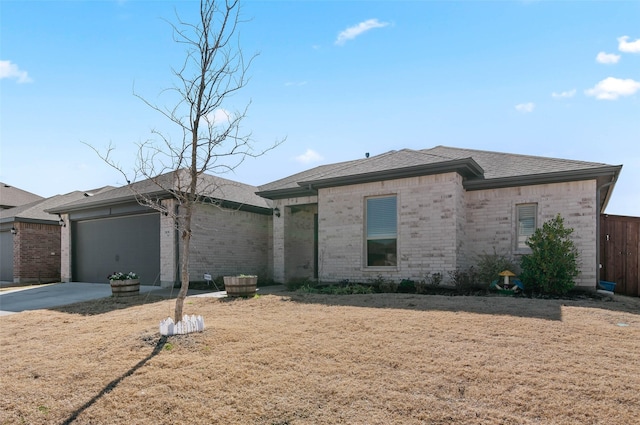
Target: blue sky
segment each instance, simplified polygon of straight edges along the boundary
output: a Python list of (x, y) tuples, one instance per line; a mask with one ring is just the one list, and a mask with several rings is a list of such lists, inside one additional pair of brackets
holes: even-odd
[[(245, 1), (242, 14), (251, 20), (240, 28), (244, 54), (260, 53), (250, 70), (251, 82), (225, 106), (232, 111), (252, 102), (243, 126), (252, 132), (257, 150), (286, 137), (284, 144), (258, 159), (249, 159), (233, 173), (223, 176), (257, 186), (318, 165), (353, 159), (401, 148), (420, 149), (441, 145), (625, 165), (606, 213), (640, 216), (640, 2), (518, 1), (352, 1)], [(126, 169), (134, 167), (135, 143), (152, 138), (152, 128), (171, 134), (171, 124), (133, 95), (133, 90), (152, 102), (160, 99), (160, 92), (174, 83), (170, 68), (180, 66), (184, 49), (173, 41), (168, 20), (174, 22), (176, 11), (186, 21), (196, 22), (198, 5), (195, 1), (3, 1), (0, 5), (0, 181), (43, 196), (125, 183), (120, 175), (101, 161), (82, 141), (102, 149), (112, 142), (116, 160)]]

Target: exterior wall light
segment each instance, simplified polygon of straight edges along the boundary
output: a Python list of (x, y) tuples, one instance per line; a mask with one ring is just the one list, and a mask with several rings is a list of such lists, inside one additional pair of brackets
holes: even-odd
[(64, 220), (60, 214), (59, 217), (59, 225), (62, 227), (66, 227), (66, 224)]
[(17, 233), (17, 232), (16, 228), (12, 226), (11, 230), (11, 234), (14, 235), (18, 234)]
[(280, 210), (277, 206), (273, 211), (273, 212), (276, 217), (280, 217), (281, 215)]

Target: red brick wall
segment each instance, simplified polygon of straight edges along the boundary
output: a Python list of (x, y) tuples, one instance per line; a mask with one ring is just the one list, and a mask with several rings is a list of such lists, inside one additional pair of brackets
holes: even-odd
[(18, 283), (35, 282), (41, 283), (59, 281), (61, 260), (60, 256), (61, 242), (60, 237), (61, 233), (59, 225), (54, 225), (16, 222), (14, 226), (18, 232), (14, 237), (14, 282)]

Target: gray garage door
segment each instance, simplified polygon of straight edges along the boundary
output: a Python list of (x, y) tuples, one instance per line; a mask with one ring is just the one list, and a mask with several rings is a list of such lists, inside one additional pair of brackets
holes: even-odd
[(10, 231), (4, 231), (0, 233), (0, 280), (2, 281), (13, 282), (13, 256), (13, 236)]
[(159, 284), (160, 262), (160, 218), (159, 213), (147, 214), (72, 222), (72, 280), (79, 282), (108, 282), (107, 276), (116, 271), (128, 272), (133, 271), (140, 275), (142, 285)]

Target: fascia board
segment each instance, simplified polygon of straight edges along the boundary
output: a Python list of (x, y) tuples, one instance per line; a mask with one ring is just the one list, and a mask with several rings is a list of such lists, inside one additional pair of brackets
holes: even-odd
[(476, 161), (471, 158), (463, 158), (454, 160), (408, 167), (377, 171), (367, 173), (301, 182), (297, 183), (303, 187), (311, 187), (315, 189), (322, 188), (381, 181), (445, 173), (448, 172), (456, 172), (464, 177), (481, 177), (484, 171)]
[(605, 176), (610, 175), (616, 178), (622, 166), (606, 166), (598, 168), (548, 173), (507, 177), (503, 178), (487, 179), (471, 179), (463, 181), (463, 187), (469, 191), (533, 185), (544, 184), (557, 183), (595, 179), (601, 176)]

